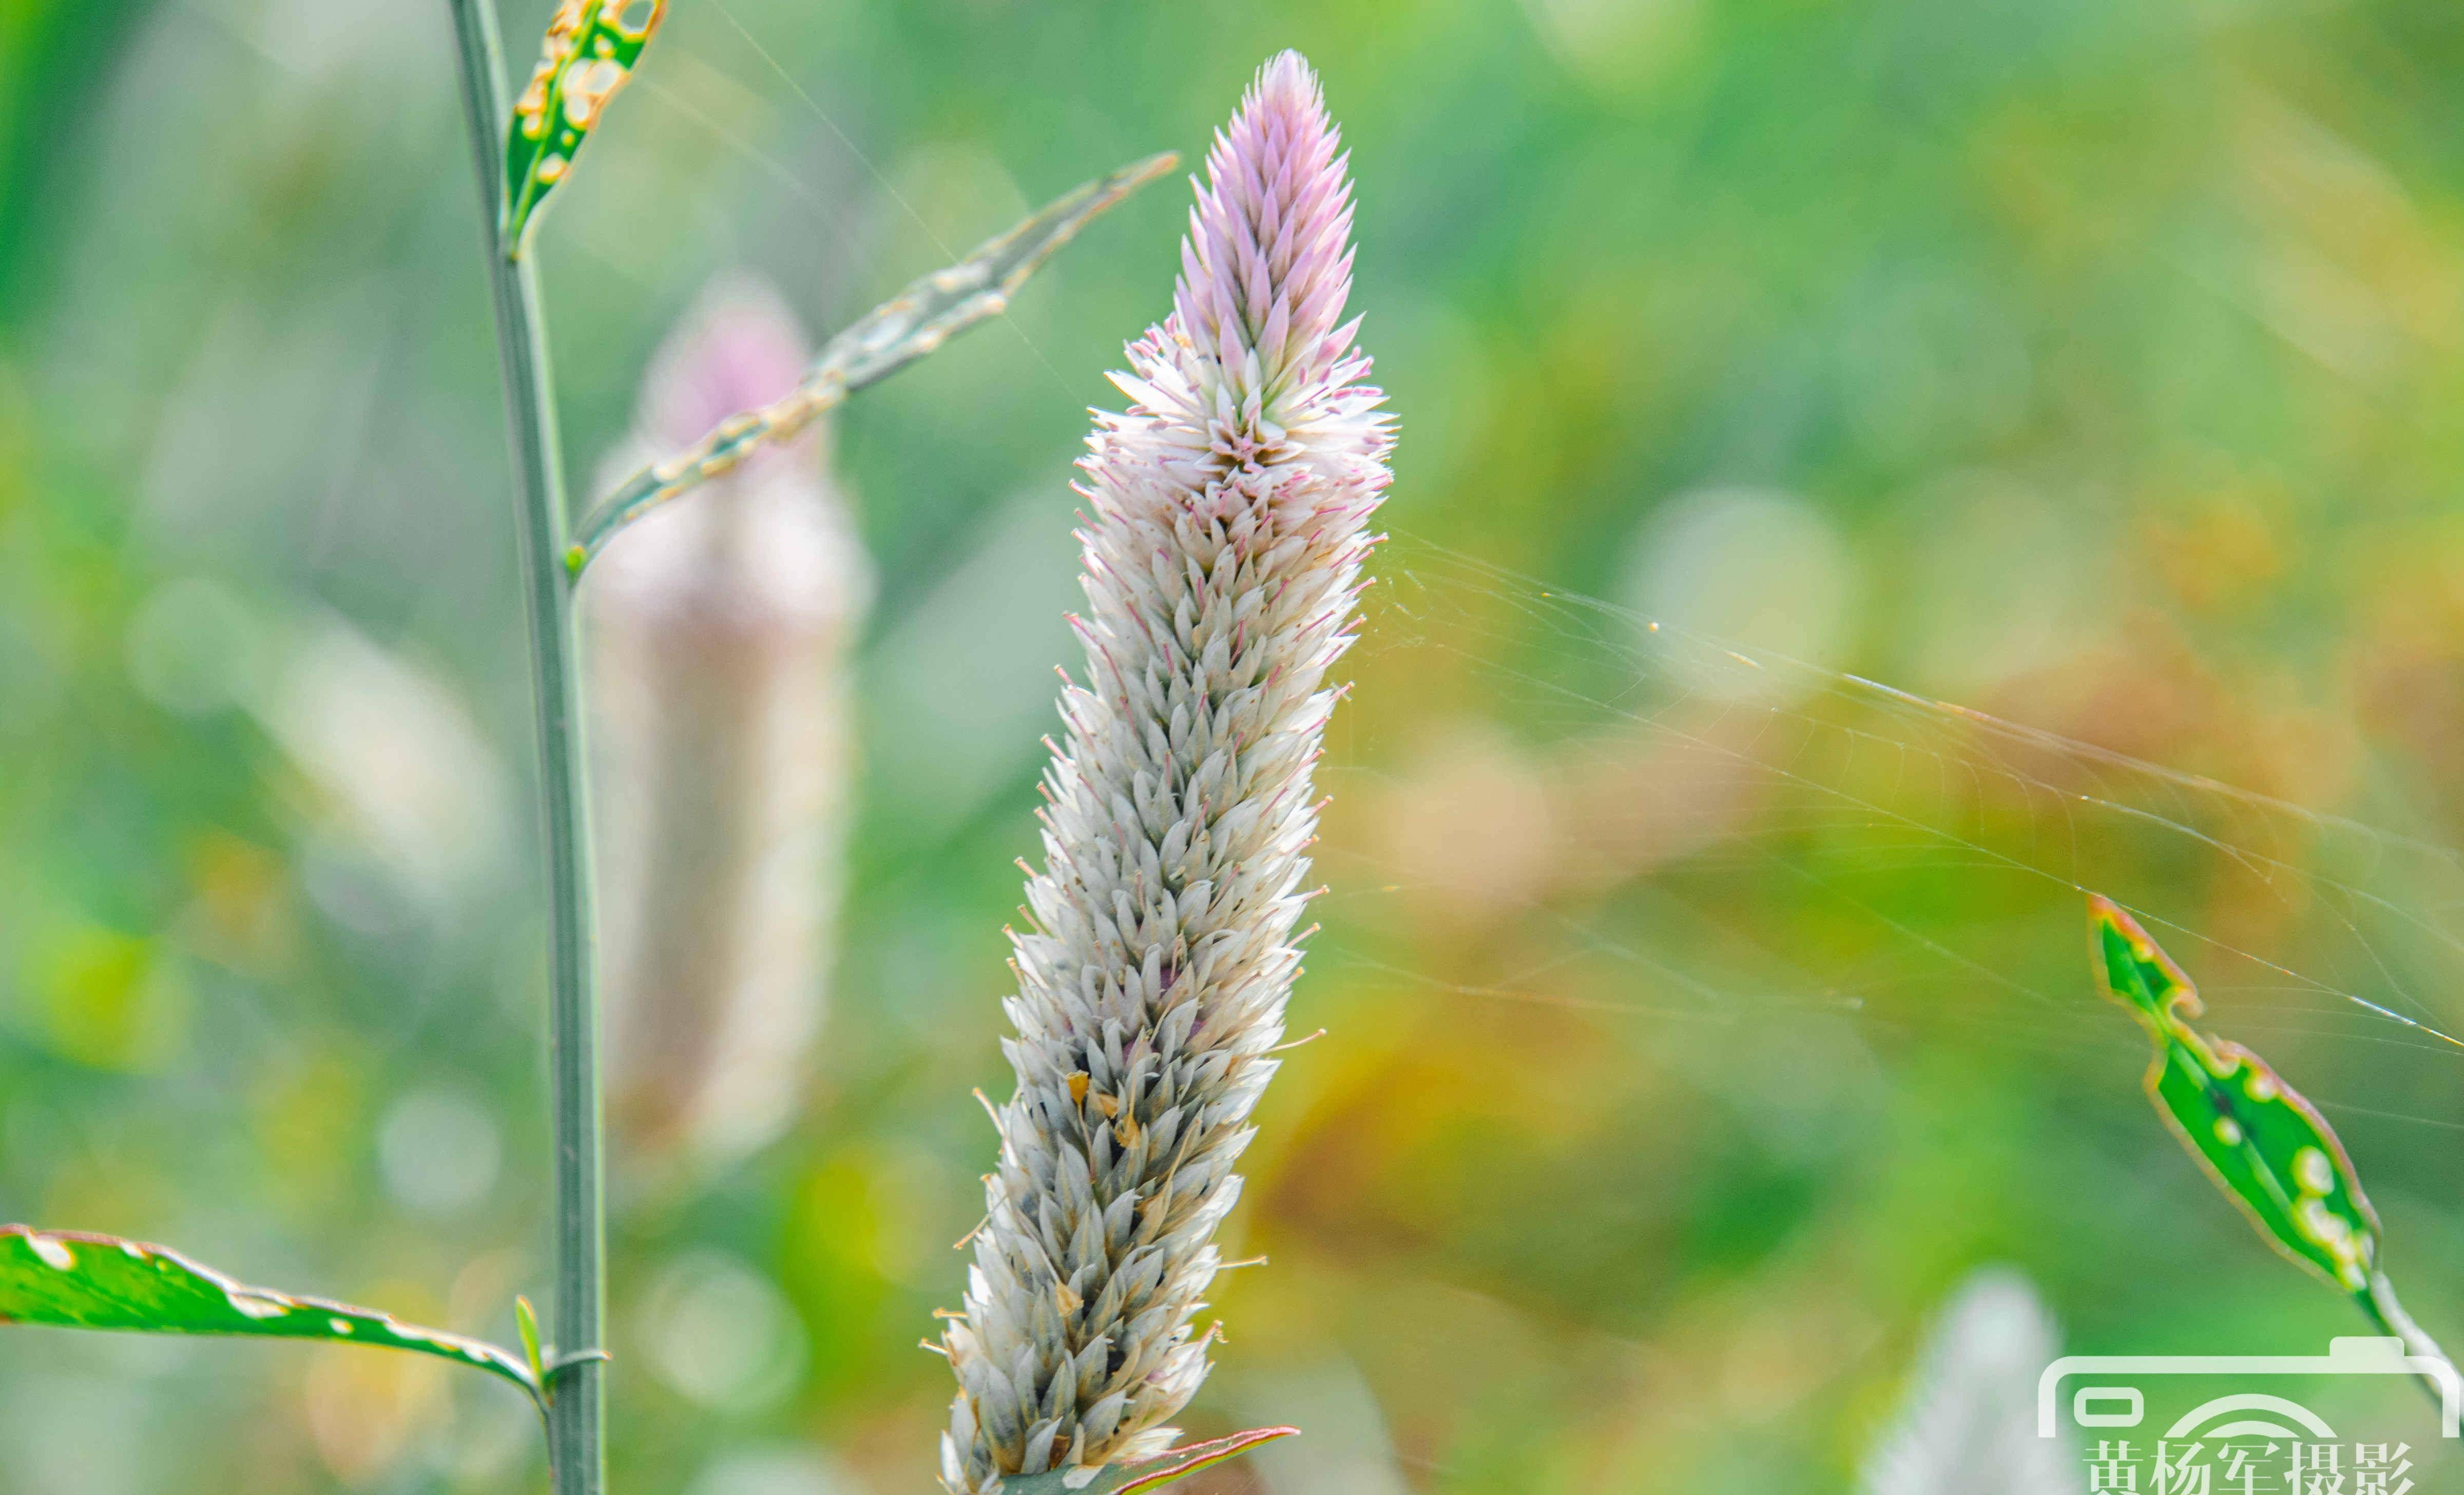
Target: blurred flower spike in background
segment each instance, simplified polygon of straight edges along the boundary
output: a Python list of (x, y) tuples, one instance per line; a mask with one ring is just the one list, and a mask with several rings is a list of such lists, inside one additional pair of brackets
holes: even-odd
[[(843, 489), (829, 472), (829, 425), (823, 421), (790, 443), (761, 449), (686, 502), (654, 513), (612, 546), (584, 591), (596, 720), (599, 851), (604, 871), (611, 1106), (620, 1175), (639, 1181), (722, 1165), (778, 1136), (807, 1094), (834, 949), (853, 766), (849, 659), (871, 597), (871, 572)], [(803, 331), (780, 296), (758, 280), (737, 274), (714, 280), (655, 357), (644, 381), (636, 440), (601, 464), (603, 491), (656, 454), (688, 445), (737, 411), (769, 403), (796, 385), (809, 355)]]

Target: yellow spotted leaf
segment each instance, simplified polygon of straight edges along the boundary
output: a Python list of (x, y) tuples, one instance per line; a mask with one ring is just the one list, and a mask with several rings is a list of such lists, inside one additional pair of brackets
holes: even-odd
[(2238, 1044), (2203, 1034), (2189, 1023), (2204, 1011), (2189, 978), (2128, 914), (2101, 895), (2091, 900), (2091, 923), (2098, 971), (2106, 995), (2132, 1011), (2151, 1037), (2155, 1051), (2145, 1087), (2160, 1111), (2205, 1171), (2283, 1254), (2349, 1294), (2369, 1297), (2381, 1227), (2342, 1144), (2322, 1116), (2256, 1055)]
[(519, 257), (528, 227), (546, 197), (570, 174), (576, 154), (615, 94), (627, 83), (643, 51), (666, 14), (666, 0), (562, 0), (546, 32), (539, 62), (514, 105), (507, 130), (506, 192), (502, 239), (509, 256)]
[(484, 1342), (408, 1324), (382, 1311), (246, 1286), (163, 1247), (110, 1237), (0, 1225), (0, 1323), (120, 1331), (287, 1338), (387, 1348), (437, 1356), (489, 1372), (519, 1386), (537, 1401), (544, 1396), (539, 1383), (522, 1358)]

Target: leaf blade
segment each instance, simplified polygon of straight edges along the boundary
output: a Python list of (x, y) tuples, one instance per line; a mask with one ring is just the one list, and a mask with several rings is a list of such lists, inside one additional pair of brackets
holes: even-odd
[(1072, 1488), (1066, 1484), (1067, 1470), (1029, 1476), (1005, 1476), (1001, 1483), (1001, 1495), (1145, 1495), (1272, 1440), (1299, 1434), (1299, 1428), (1276, 1426), (1243, 1431), (1203, 1443), (1185, 1445), (1135, 1465), (1104, 1466), (1089, 1483)]
[[(667, 0), (562, 0), (543, 37), (540, 59), (507, 119), (505, 192), (501, 239), (507, 257), (519, 258), (530, 225), (547, 197), (568, 175), (579, 149), (615, 94), (628, 81), (644, 49), (665, 17)], [(645, 3), (650, 8), (638, 22), (627, 24), (626, 14)]]
[(378, 1310), (245, 1285), (166, 1248), (113, 1237), (76, 1232), (42, 1232), (24, 1225), (0, 1226), (0, 1323), (99, 1330), (295, 1339), (363, 1345), (428, 1354), (472, 1366), (515, 1383), (538, 1400), (540, 1391), (518, 1357), (485, 1342), (412, 1325)]
[(540, 1337), (534, 1308), (526, 1296), (518, 1296), (515, 1299), (517, 1329), (529, 1372), (534, 1382), (541, 1386), (546, 1384), (547, 1374), (543, 1361)]
[(1142, 159), (1073, 189), (983, 244), (956, 265), (921, 276), (828, 341), (796, 389), (773, 405), (729, 417), (688, 451), (643, 469), (590, 511), (578, 525), (565, 562), (576, 576), (623, 528), (708, 479), (723, 474), (761, 445), (787, 440), (847, 397), (937, 349), (957, 334), (1006, 310), (1010, 298), (1033, 273), (1091, 220), (1177, 165), (1177, 154), (1167, 151)]
[(2132, 1011), (2149, 1034), (2155, 1054), (2143, 1085), (2170, 1129), (2214, 1182), (2281, 1255), (2352, 1297), (2369, 1300), (2381, 1226), (2345, 1150), (2323, 1116), (2257, 1055), (2241, 1045), (2202, 1033), (2189, 1023), (2204, 1011), (2192, 982), (2132, 917), (2110, 900), (2095, 894), (2089, 907), (2098, 975), (2106, 996)]

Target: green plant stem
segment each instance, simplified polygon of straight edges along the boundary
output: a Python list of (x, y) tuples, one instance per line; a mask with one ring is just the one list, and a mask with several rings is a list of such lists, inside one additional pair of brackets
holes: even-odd
[[(566, 509), (550, 366), (538, 285), (530, 262), (508, 254), (500, 221), (505, 107), (500, 52), (491, 0), (450, 0), (456, 36), (460, 87), (476, 176), (517, 489), (519, 557), (532, 651), (551, 921), (550, 1058), (554, 1110), (555, 1331), (563, 1355), (587, 1354), (599, 1349), (604, 1312), (603, 1121), (592, 901), (584, 814), (582, 728), (574, 643), (574, 578), (564, 566)], [(600, 1495), (605, 1476), (603, 1368), (596, 1356), (577, 1360), (556, 1376), (546, 1422), (555, 1495)]]
[[(2408, 1357), (2431, 1359), (2447, 1367), (2450, 1378), (2457, 1374), (2453, 1363), (2439, 1345), (2412, 1320), (2397, 1300), (2392, 1286), (2384, 1273), (2373, 1271), (2367, 1292), (2360, 1300), (2367, 1316), (2386, 1332), (2403, 1341)], [(2436, 1375), (2423, 1374), (2420, 1381), (2435, 1402), (2443, 1404), (2444, 1391)]]

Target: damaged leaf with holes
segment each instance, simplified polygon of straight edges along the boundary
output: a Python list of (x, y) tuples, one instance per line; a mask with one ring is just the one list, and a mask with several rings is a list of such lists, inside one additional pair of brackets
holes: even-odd
[(406, 1323), (382, 1311), (247, 1286), (163, 1247), (100, 1235), (46, 1231), (14, 1224), (0, 1228), (0, 1324), (173, 1334), (283, 1338), (363, 1345), (426, 1353), (474, 1367), (512, 1382), (539, 1400), (541, 1387), (520, 1357), (483, 1342)]
[(547, 196), (570, 172), (575, 155), (615, 94), (623, 87), (666, 12), (666, 0), (562, 0), (544, 36), (540, 60), (514, 105), (508, 124), (504, 243), (509, 255), (519, 256), (529, 224)]
[(2091, 922), (2099, 977), (2107, 995), (2132, 1011), (2151, 1037), (2156, 1054), (2144, 1083), (2159, 1110), (2206, 1171), (2281, 1252), (2337, 1287), (2365, 1301), (2370, 1293), (2381, 1227), (2344, 1150), (2323, 1117), (2256, 1055), (2235, 1044), (2204, 1035), (2189, 1023), (2204, 1010), (2190, 980), (2128, 914), (2101, 895), (2091, 901)]

